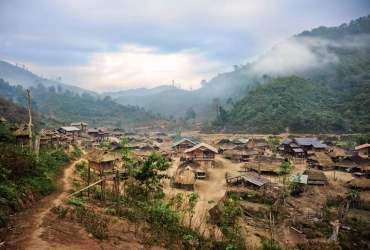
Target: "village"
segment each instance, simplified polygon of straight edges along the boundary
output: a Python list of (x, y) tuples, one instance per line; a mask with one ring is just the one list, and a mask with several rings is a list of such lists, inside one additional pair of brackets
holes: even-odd
[[(63, 147), (69, 150), (71, 144), (77, 145), (86, 153), (82, 158), (88, 162), (88, 182), (84, 185), (75, 186), (68, 190), (68, 197), (76, 196), (94, 186), (100, 189), (100, 207), (110, 207), (106, 197), (109, 191), (123, 195), (127, 179), (122, 164), (122, 148), (129, 149), (138, 162), (143, 162), (154, 152), (171, 164), (170, 168), (164, 173), (172, 178), (161, 180), (162, 190), (168, 197), (173, 197), (178, 193), (197, 193), (201, 199), (196, 205), (193, 226), (202, 228), (208, 237), (222, 238), (222, 233), (214, 226), (221, 225), (222, 205), (230, 199), (230, 195), (234, 193), (240, 196), (243, 213), (240, 225), (247, 245), (257, 249), (266, 238), (272, 239), (285, 249), (295, 249), (298, 245), (302, 249), (310, 249), (310, 245), (322, 249), (329, 244), (337, 244), (340, 230), (351, 231), (355, 222), (368, 227), (370, 216), (370, 163), (369, 158), (370, 144), (359, 145), (349, 151), (335, 141), (321, 141), (316, 137), (291, 137), (288, 133), (279, 136), (263, 135), (214, 135), (200, 134), (196, 131), (188, 131), (177, 134), (166, 134), (160, 127), (132, 132), (126, 132), (116, 129), (112, 131), (103, 127), (90, 128), (86, 122), (78, 122), (53, 130), (42, 130), (33, 138), (35, 151), (45, 148)], [(16, 139), (16, 144), (23, 148), (29, 147), (31, 129), (28, 124), (12, 125)], [(362, 237), (357, 246), (352, 245), (347, 249), (360, 249), (370, 245), (369, 238)], [(90, 181), (90, 172), (100, 177)], [(127, 144), (121, 144), (123, 138), (127, 138)], [(5, 119), (0, 118), (1, 124), (7, 123)], [(76, 175), (73, 180), (80, 178)]]

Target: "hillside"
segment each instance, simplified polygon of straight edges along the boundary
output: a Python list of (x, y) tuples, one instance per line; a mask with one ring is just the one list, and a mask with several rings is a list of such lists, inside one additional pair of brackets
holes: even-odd
[[(11, 100), (0, 97), (0, 117), (4, 117), (7, 121), (8, 124), (14, 124), (29, 123), (29, 118), (28, 109), (18, 104), (13, 103)], [(42, 128), (49, 129), (53, 129), (57, 127), (62, 126), (62, 123), (54, 119), (46, 118), (38, 113), (39, 112), (32, 111), (32, 122), (36, 131)]]
[(185, 91), (177, 90), (149, 95), (144, 97), (136, 96), (128, 96), (116, 98), (118, 102), (123, 104), (140, 105), (155, 113), (160, 112), (163, 116), (168, 117), (172, 115), (176, 117), (184, 117), (187, 109), (192, 106), (197, 114), (197, 120), (206, 121), (215, 119), (216, 115), (213, 105), (214, 99), (218, 99), (221, 106), (226, 110), (232, 108), (231, 104), (241, 100), (251, 88), (268, 83), (278, 77), (284, 77), (294, 75), (308, 79), (322, 86), (326, 86), (335, 91), (339, 91), (344, 94), (343, 98), (354, 95), (353, 105), (359, 105), (367, 100), (365, 93), (359, 95), (364, 89), (368, 89), (370, 77), (369, 73), (370, 67), (370, 15), (336, 27), (320, 27), (294, 36), (275, 46), (255, 61), (244, 65), (234, 65), (234, 71), (221, 73), (208, 81), (202, 81), (202, 88), (192, 91)]
[[(370, 122), (370, 114), (369, 110), (370, 100), (360, 100), (348, 92), (340, 93), (329, 89), (306, 79), (300, 78), (296, 76), (278, 78), (264, 85), (259, 86), (253, 89), (229, 111), (221, 112), (220, 119), (212, 123), (216, 127), (222, 128), (225, 126), (231, 126), (230, 130), (240, 128), (249, 132), (268, 133), (281, 133), (288, 127), (292, 133), (351, 133), (364, 131)], [(362, 102), (363, 105), (361, 109), (356, 104)], [(370, 92), (367, 90), (367, 96), (370, 96)]]
[(160, 86), (149, 89), (147, 88), (143, 88), (131, 89), (122, 91), (112, 92), (105, 92), (101, 95), (104, 96), (109, 96), (113, 98), (118, 98), (126, 96), (147, 96), (147, 95), (159, 93), (164, 91), (176, 89), (174, 86), (166, 85), (162, 85), (164, 86)]
[[(160, 118), (152, 114), (137, 106), (124, 106), (116, 103), (109, 97), (102, 98), (90, 96), (87, 92), (81, 95), (68, 91), (59, 93), (52, 88), (47, 88), (40, 83), (36, 88), (30, 87), (31, 98), (32, 102), (31, 104), (34, 110), (36, 110), (47, 117), (54, 118), (69, 123), (75, 121), (84, 121), (93, 126), (107, 126), (112, 128), (124, 126), (133, 127), (140, 125), (153, 125), (157, 121), (161, 121)], [(0, 78), (0, 95), (13, 100), (21, 105), (26, 106), (27, 102), (24, 89), (20, 86), (14, 87)]]
[(37, 87), (37, 85), (41, 83), (46, 87), (53, 87), (57, 90), (59, 85), (62, 91), (69, 90), (69, 91), (81, 94), (86, 92), (93, 96), (97, 96), (98, 94), (92, 91), (86, 90), (76, 86), (68, 85), (70, 84), (65, 84), (59, 81), (55, 81), (40, 77), (27, 70), (27, 68), (20, 65), (15, 66), (4, 61), (0, 61), (0, 78), (7, 82), (11, 83), (13, 85), (20, 85), (25, 88), (33, 87)]

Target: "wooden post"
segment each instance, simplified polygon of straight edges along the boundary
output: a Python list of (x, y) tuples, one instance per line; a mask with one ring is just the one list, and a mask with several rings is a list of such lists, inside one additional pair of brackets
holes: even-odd
[[(103, 208), (103, 180), (100, 184), (101, 190), (101, 205)], [(100, 178), (103, 179), (103, 172), (104, 171), (100, 170)]]
[[(88, 183), (87, 183), (89, 187), (90, 183), (90, 164), (88, 167), (88, 181), (87, 179)], [(90, 197), (90, 188), (88, 188), (88, 197)]]
[(121, 207), (120, 194), (120, 174), (118, 170), (117, 169), (116, 176), (116, 181), (117, 185), (116, 183), (117, 187), (116, 185), (117, 199), (117, 211), (120, 211)]
[(28, 89), (26, 90), (27, 92), (28, 105), (29, 119), (29, 123), (28, 127), (29, 133), (29, 147), (31, 153), (32, 151), (32, 145), (33, 147), (32, 142), (32, 132), (31, 128), (32, 124), (32, 119), (31, 108), (30, 93)]

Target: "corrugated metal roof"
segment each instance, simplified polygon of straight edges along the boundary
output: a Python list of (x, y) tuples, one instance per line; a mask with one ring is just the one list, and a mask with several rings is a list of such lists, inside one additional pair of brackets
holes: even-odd
[(65, 130), (67, 132), (79, 131), (79, 129), (75, 127), (69, 126), (67, 127), (61, 127), (61, 129)]
[(250, 182), (258, 186), (261, 186), (269, 182), (270, 182), (270, 180), (263, 177), (258, 174), (259, 173), (253, 172), (249, 172), (240, 176), (241, 177), (246, 181)]
[(83, 126), (87, 126), (88, 124), (84, 122), (75, 122), (77, 123), (72, 123), (69, 125), (74, 126), (78, 126), (82, 124)]
[(289, 143), (293, 140), (287, 139), (286, 139), (282, 141), (282, 144), (289, 145), (287, 144), (291, 144)]
[(292, 139), (297, 143), (297, 145), (303, 146), (301, 145), (306, 146), (316, 144), (321, 144), (319, 140), (317, 139), (319, 138), (296, 138)]
[(293, 151), (296, 153), (303, 153), (304, 151), (300, 148), (293, 148)]
[(360, 146), (355, 147), (355, 150), (358, 150), (363, 148), (370, 147), (370, 144), (366, 143), (367, 144), (358, 145)]
[(313, 147), (316, 148), (325, 148), (329, 147), (325, 144), (324, 144), (318, 143), (320, 144), (313, 144)]
[(181, 140), (175, 142), (175, 144), (174, 142), (172, 146), (174, 147), (186, 141), (188, 141), (194, 145), (196, 144), (196, 143), (186, 138), (182, 138)]
[(207, 147), (205, 148), (209, 149), (215, 153), (218, 153), (218, 150), (216, 148), (209, 145), (203, 142), (201, 143), (200, 143), (191, 148), (187, 149), (184, 151), (185, 153), (193, 151), (196, 149), (200, 148), (201, 147)]

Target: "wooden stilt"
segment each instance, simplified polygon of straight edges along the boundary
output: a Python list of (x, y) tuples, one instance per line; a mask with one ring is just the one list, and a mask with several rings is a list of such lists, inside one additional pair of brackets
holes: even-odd
[(116, 176), (116, 193), (117, 197), (116, 195), (117, 201), (116, 201), (117, 203), (117, 211), (120, 211), (121, 207), (120, 194), (120, 174), (118, 170), (117, 169)]
[[(88, 181), (87, 179), (88, 183), (87, 183), (89, 187), (90, 183), (90, 166), (88, 166)], [(90, 188), (88, 188), (88, 197), (90, 197)]]

